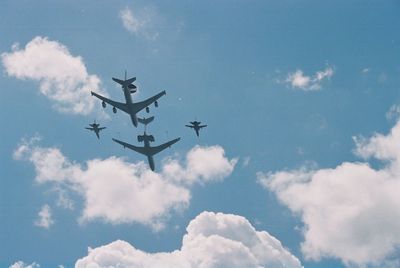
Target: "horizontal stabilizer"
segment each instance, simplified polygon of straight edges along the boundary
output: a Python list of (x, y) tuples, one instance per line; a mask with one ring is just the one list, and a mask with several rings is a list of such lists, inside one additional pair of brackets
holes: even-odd
[(138, 122), (142, 124), (146, 125), (153, 121), (154, 120), (154, 116), (147, 118), (138, 118)]
[(136, 77), (132, 77), (134, 78), (131, 78), (127, 80), (124, 80), (126, 81), (116, 78), (112, 78), (112, 80), (119, 84), (123, 86), (130, 86), (136, 79)]
[(124, 85), (124, 81), (116, 78), (112, 78), (112, 80), (120, 84), (120, 85)]

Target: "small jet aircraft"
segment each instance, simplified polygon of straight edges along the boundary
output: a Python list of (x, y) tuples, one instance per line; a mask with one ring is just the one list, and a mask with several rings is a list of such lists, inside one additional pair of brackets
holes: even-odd
[(99, 132), (104, 129), (106, 129), (106, 127), (99, 127), (100, 124), (96, 123), (95, 119), (93, 124), (89, 124), (90, 127), (86, 127), (86, 129), (93, 131), (94, 131), (98, 139), (100, 139)]
[(166, 94), (165, 90), (152, 97), (140, 102), (134, 103), (132, 101), (131, 94), (136, 92), (136, 86), (132, 84), (136, 79), (135, 77), (126, 80), (126, 71), (125, 73), (125, 80), (121, 80), (116, 78), (111, 78), (116, 82), (120, 84), (124, 93), (125, 99), (125, 103), (114, 101), (100, 95), (92, 91), (91, 90), (91, 95), (96, 97), (102, 101), (102, 105), (104, 109), (107, 103), (113, 107), (113, 112), (116, 113), (118, 109), (130, 115), (133, 125), (137, 128), (138, 122), (137, 113), (146, 108), (146, 112), (149, 113), (149, 104), (150, 106), (153, 102), (156, 108), (158, 104), (157, 100)]
[(150, 142), (154, 142), (155, 140), (153, 136), (151, 135), (147, 135), (145, 131), (143, 135), (138, 135), (137, 137), (139, 142), (144, 142), (144, 147), (138, 147), (116, 139), (113, 139), (113, 141), (118, 143), (122, 145), (124, 148), (128, 148), (135, 151), (139, 153), (147, 156), (149, 165), (152, 171), (156, 170), (155, 169), (154, 161), (153, 156), (158, 153), (164, 150), (180, 140), (180, 138), (175, 139), (158, 146), (152, 147), (150, 146)]
[(189, 123), (192, 125), (185, 125), (186, 127), (193, 128), (195, 131), (198, 138), (199, 136), (199, 130), (202, 128), (207, 127), (207, 125), (199, 125), (202, 123), (198, 121), (193, 121)]

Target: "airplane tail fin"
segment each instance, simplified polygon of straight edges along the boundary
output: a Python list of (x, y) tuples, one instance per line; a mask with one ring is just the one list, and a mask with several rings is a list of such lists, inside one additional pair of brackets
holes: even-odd
[(138, 122), (146, 126), (147, 125), (153, 121), (154, 120), (154, 116), (147, 118), (138, 118)]

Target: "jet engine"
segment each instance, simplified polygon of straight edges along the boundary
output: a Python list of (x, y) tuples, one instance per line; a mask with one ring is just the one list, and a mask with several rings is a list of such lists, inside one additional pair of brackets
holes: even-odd
[(138, 142), (143, 142), (144, 140), (144, 135), (139, 135), (137, 136)]
[(103, 100), (102, 105), (103, 106), (101, 107), (106, 108), (106, 104)]
[(146, 112), (149, 113), (150, 111), (149, 107), (146, 107)]
[(154, 103), (156, 108), (157, 106), (158, 108), (158, 102), (156, 101)]
[(112, 110), (113, 110), (113, 113), (117, 113), (117, 110), (114, 106)]

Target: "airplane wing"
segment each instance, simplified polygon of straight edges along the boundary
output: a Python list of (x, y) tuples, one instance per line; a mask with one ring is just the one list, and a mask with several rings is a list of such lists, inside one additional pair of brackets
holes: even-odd
[(203, 128), (208, 126), (206, 125), (203, 125), (199, 126), (199, 128)]
[(164, 150), (180, 140), (180, 138), (176, 138), (176, 139), (170, 141), (158, 146), (152, 147), (150, 149), (150, 154), (153, 155), (154, 155)]
[(86, 129), (91, 130), (95, 130), (93, 128), (85, 127)]
[(185, 126), (190, 128), (194, 128), (194, 126), (190, 125), (185, 125)]
[(164, 95), (166, 95), (166, 94), (165, 90), (156, 95), (145, 100), (140, 102), (135, 103), (131, 104), (134, 106), (134, 110), (138, 112), (142, 110), (150, 105), (160, 98)]
[(141, 154), (143, 154), (147, 156), (148, 155), (148, 151), (147, 153), (144, 147), (138, 147), (122, 141), (115, 139), (111, 139), (115, 142), (116, 142), (120, 144), (125, 148), (125, 147), (137, 152)]
[(106, 129), (106, 127), (99, 127), (101, 128), (97, 128), (100, 130)]
[(120, 110), (125, 112), (129, 114), (129, 110), (127, 105), (124, 103), (114, 101), (104, 97), (94, 92), (91, 92), (91, 95), (96, 97), (114, 107), (115, 107)]

